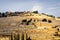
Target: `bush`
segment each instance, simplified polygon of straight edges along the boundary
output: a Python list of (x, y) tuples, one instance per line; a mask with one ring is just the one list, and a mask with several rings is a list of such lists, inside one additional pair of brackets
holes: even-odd
[(38, 14), (38, 11), (34, 11), (32, 12)]

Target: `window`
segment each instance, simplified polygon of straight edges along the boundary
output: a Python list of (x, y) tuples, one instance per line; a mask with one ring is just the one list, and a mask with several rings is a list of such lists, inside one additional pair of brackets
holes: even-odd
[(54, 36), (58, 36), (58, 32), (55, 32)]
[(36, 21), (35, 19), (34, 22)]
[(27, 22), (27, 20), (25, 19), (23, 20), (21, 21), (23, 22)]
[(26, 25), (29, 25), (29, 22), (27, 22)]
[(35, 19), (36, 20), (32, 20), (35, 22), (39, 22), (39, 20)]
[(33, 20), (31, 19), (27, 22), (31, 22)]
[(47, 19), (43, 19), (42, 22), (47, 22)]
[(48, 23), (51, 23), (53, 21), (49, 20), (48, 19)]
[(26, 25), (30, 25), (28, 24), (33, 20), (31, 19), (27, 21)]

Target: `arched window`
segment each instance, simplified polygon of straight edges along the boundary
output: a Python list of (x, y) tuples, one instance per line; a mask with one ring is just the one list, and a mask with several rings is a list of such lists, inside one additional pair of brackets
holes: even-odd
[(47, 22), (47, 19), (43, 19), (42, 22)]
[(51, 23), (53, 21), (49, 20), (48, 19), (48, 23)]

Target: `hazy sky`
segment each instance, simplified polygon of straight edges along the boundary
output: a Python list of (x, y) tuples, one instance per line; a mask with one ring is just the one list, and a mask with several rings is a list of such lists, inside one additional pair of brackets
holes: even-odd
[(0, 0), (0, 12), (13, 11), (11, 12), (18, 11), (30, 11), (28, 10), (33, 11), (38, 10), (40, 14), (41, 13), (44, 13), (53, 15), (57, 17), (58, 16), (60, 16), (60, 0)]

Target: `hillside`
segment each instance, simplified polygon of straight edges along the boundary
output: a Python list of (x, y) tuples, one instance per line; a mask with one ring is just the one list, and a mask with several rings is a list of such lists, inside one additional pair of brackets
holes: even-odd
[(39, 13), (25, 12), (26, 13), (22, 13), (17, 16), (13, 16), (3, 17), (0, 18), (0, 34), (5, 35), (11, 35), (11, 33), (15, 33), (14, 34), (18, 33), (27, 34), (28, 38), (29, 36), (31, 40), (58, 40), (59, 39), (60, 40), (60, 20), (56, 18), (45, 15)]

